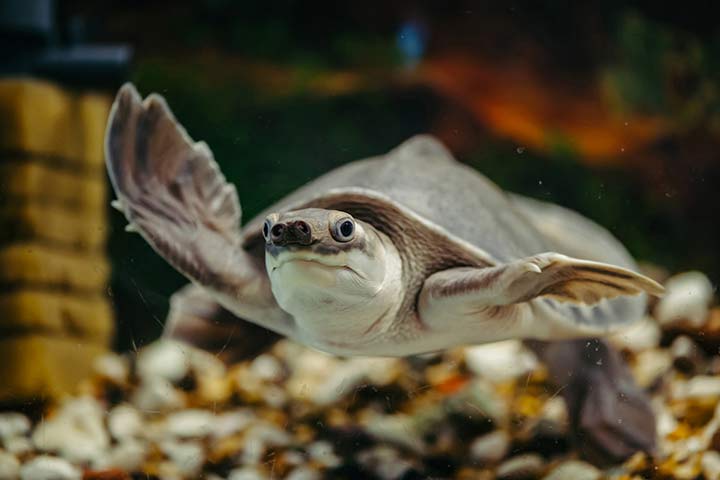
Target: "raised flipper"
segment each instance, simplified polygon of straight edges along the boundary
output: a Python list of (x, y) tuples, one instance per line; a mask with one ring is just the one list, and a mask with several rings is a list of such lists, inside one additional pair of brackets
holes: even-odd
[(206, 289), (236, 314), (283, 334), (289, 334), (292, 328), (292, 319), (276, 305), (263, 264), (242, 249), (239, 229), (241, 211), (235, 187), (225, 180), (207, 146), (201, 142), (195, 143), (175, 119), (161, 96), (151, 95), (143, 102), (133, 86), (127, 83), (120, 90), (111, 110), (106, 136), (106, 160), (108, 172), (117, 196), (115, 204), (126, 216), (132, 229), (138, 231), (159, 254), (189, 278)]
[(223, 307), (202, 288), (193, 284), (189, 284), (172, 295), (170, 302), (170, 307), (163, 336), (179, 340), (209, 351), (228, 363), (232, 363), (253, 357), (267, 349), (281, 337), (271, 331), (241, 319)]
[(638, 451), (653, 453), (656, 445), (656, 423), (648, 396), (635, 384), (629, 371), (620, 354), (601, 339), (564, 341), (551, 343), (537, 342), (527, 342), (547, 366), (552, 381), (566, 402), (575, 443), (585, 458), (598, 465), (619, 463)]
[(615, 324), (626, 324), (642, 313), (638, 311), (643, 299), (642, 294), (662, 295), (663, 288), (651, 279), (626, 269), (607, 264), (576, 259), (552, 252), (537, 255), (489, 268), (460, 267), (434, 273), (426, 280), (420, 295), (419, 307), (420, 317), (427, 326), (441, 330), (464, 326), (470, 329), (483, 327), (475, 336), (466, 331), (468, 341), (492, 341), (504, 338), (551, 338), (593, 335), (606, 332)]

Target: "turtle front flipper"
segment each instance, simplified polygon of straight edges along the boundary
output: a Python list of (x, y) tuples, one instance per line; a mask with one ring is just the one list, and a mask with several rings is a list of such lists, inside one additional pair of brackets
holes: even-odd
[(606, 333), (614, 327), (624, 325), (640, 318), (644, 308), (644, 294), (661, 295), (664, 288), (647, 277), (617, 266), (572, 258), (552, 252), (537, 255), (497, 266), (484, 268), (462, 267), (441, 271), (430, 276), (425, 282), (419, 298), (419, 311), (422, 321), (431, 328), (442, 330), (463, 325), (470, 329), (478, 330), (476, 334), (465, 332), (475, 343), (511, 338), (539, 338), (543, 339), (585, 337)]
[(187, 277), (208, 290), (228, 308), (242, 317), (284, 334), (290, 333), (292, 319), (277, 306), (263, 265), (242, 248), (240, 231), (241, 209), (234, 186), (226, 182), (206, 144), (193, 141), (174, 117), (163, 98), (154, 94), (143, 101), (134, 87), (127, 83), (120, 89), (110, 113), (105, 142), (107, 169), (117, 197), (114, 205), (126, 215), (131, 230), (137, 230), (160, 255)]
[(656, 424), (649, 397), (635, 384), (627, 366), (619, 353), (604, 341), (599, 339), (565, 341), (549, 343), (541, 342), (527, 342), (546, 365), (551, 379), (567, 404), (574, 441), (585, 458), (598, 465), (620, 463), (638, 451), (653, 453), (656, 446)]

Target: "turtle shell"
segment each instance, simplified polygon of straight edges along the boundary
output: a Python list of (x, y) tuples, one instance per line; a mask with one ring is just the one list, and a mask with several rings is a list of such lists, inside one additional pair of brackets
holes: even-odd
[(298, 189), (264, 211), (247, 223), (243, 230), (246, 247), (250, 249), (261, 240), (260, 231), (264, 217), (271, 212), (288, 211), (311, 207), (342, 210), (372, 225), (395, 239), (405, 234), (416, 233), (414, 227), (429, 228), (456, 250), (459, 246), (491, 265), (549, 250), (550, 245), (522, 212), (516, 208), (506, 193), (477, 171), (456, 161), (444, 146), (432, 137), (421, 135), (409, 139), (386, 155), (352, 162), (333, 170)]

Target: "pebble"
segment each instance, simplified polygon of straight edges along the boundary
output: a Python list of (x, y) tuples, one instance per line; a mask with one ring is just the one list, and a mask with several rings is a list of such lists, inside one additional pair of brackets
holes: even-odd
[(692, 271), (673, 276), (665, 284), (666, 293), (660, 300), (655, 310), (655, 316), (661, 325), (666, 325), (678, 323), (684, 323), (693, 327), (699, 327), (704, 324), (708, 316), (709, 306), (713, 296), (713, 288), (708, 278), (702, 272)]
[(279, 381), (284, 377), (284, 370), (282, 365), (279, 360), (272, 355), (268, 354), (261, 354), (252, 361), (250, 365), (250, 371), (259, 379), (272, 382)]
[(412, 463), (402, 458), (397, 450), (386, 445), (380, 445), (360, 452), (357, 456), (357, 462), (367, 470), (372, 472), (383, 480), (394, 480), (403, 478), (413, 467)]
[(66, 460), (56, 457), (43, 455), (35, 458), (23, 465), (20, 470), (20, 478), (23, 480), (79, 480), (83, 477), (81, 470), (74, 466)]
[(511, 441), (510, 435), (504, 430), (497, 430), (476, 438), (471, 444), (469, 450), (470, 458), (484, 465), (489, 464), (496, 463), (503, 459), (507, 453), (509, 449)]
[(212, 412), (198, 409), (189, 409), (169, 414), (166, 418), (166, 430), (170, 435), (183, 438), (203, 437), (209, 435), (213, 430), (216, 418)]
[(35, 446), (42, 451), (57, 452), (62, 457), (72, 462), (83, 463), (89, 463), (98, 459), (109, 446), (110, 439), (104, 425), (104, 410), (97, 400), (91, 397), (79, 397), (64, 404), (55, 416), (45, 420), (38, 425), (32, 435), (32, 440)]
[(707, 398), (711, 398), (720, 397), (720, 377), (700, 375), (692, 378), (685, 382), (677, 381), (673, 384), (673, 398), (678, 399)]
[(341, 460), (334, 452), (332, 444), (326, 441), (318, 441), (309, 445), (306, 450), (311, 459), (324, 466), (330, 468), (336, 467), (341, 464)]
[(393, 415), (380, 415), (374, 416), (368, 420), (365, 426), (367, 433), (379, 441), (399, 445), (412, 451), (418, 454), (422, 454), (425, 450), (426, 446), (422, 438), (422, 433), (416, 430), (416, 424), (410, 416), (405, 414), (395, 414)]
[(701, 460), (701, 465), (704, 475), (707, 480), (716, 480), (720, 479), (720, 453), (714, 450), (710, 450), (703, 453)]
[(26, 435), (31, 430), (31, 424), (29, 419), (25, 415), (18, 413), (14, 413), (0, 413), (0, 440), (3, 440)]
[(124, 385), (128, 382), (129, 376), (129, 366), (126, 358), (114, 353), (110, 353), (101, 356), (96, 359), (93, 365), (93, 369), (101, 378), (105, 378), (118, 385)]
[(182, 394), (176, 390), (170, 382), (164, 379), (158, 378), (146, 380), (141, 383), (131, 397), (131, 403), (140, 410), (144, 412), (160, 412), (179, 408), (184, 406), (185, 402)]
[(658, 379), (661, 376), (671, 368), (672, 364), (672, 355), (666, 350), (656, 350), (654, 349), (641, 352), (637, 355), (637, 359), (632, 368), (632, 372), (636, 382), (641, 388), (650, 388)]
[(184, 350), (188, 360), (189, 367), (198, 378), (221, 378), (226, 376), (227, 368), (223, 362), (217, 357), (209, 352), (185, 345), (183, 345)]
[(322, 478), (319, 472), (310, 468), (311, 467), (302, 466), (294, 469), (284, 478), (287, 480), (319, 480)]
[(32, 442), (29, 438), (22, 436), (24, 437), (15, 437), (4, 440), (3, 443), (4, 449), (8, 452), (18, 456), (21, 456), (32, 451), (35, 448)]
[(0, 450), (0, 480), (13, 480), (19, 477), (20, 471), (20, 463), (16, 456), (7, 452)]
[(247, 467), (231, 470), (228, 476), (228, 480), (266, 480), (267, 477), (263, 474), (257, 469), (253, 467)]
[(117, 468), (130, 472), (136, 471), (140, 469), (148, 455), (148, 448), (143, 442), (132, 439), (125, 439), (113, 447), (104, 455), (97, 460), (93, 466), (98, 469)]
[(168, 440), (160, 443), (160, 449), (168, 458), (181, 474), (187, 477), (196, 477), (199, 473), (205, 461), (205, 453), (201, 444), (193, 441), (185, 442), (180, 442), (173, 440)]
[(660, 343), (662, 332), (656, 320), (648, 315), (641, 320), (615, 333), (609, 337), (609, 340), (616, 348), (629, 350), (635, 352), (639, 352), (651, 349), (657, 348)]
[(499, 466), (496, 471), (497, 478), (503, 480), (517, 480), (531, 478), (538, 478), (541, 474), (544, 467), (543, 458), (536, 454), (523, 454), (514, 457), (506, 461)]
[(108, 428), (110, 433), (114, 439), (118, 440), (140, 436), (143, 429), (143, 420), (141, 415), (136, 408), (128, 404), (122, 404), (113, 408), (108, 415)]
[(136, 365), (137, 373), (141, 380), (146, 381), (152, 381), (158, 379), (162, 379), (172, 383), (178, 382), (182, 379), (189, 373), (190, 366), (188, 349), (192, 348), (174, 340), (162, 339), (140, 350), (137, 356)]
[(561, 464), (544, 477), (543, 480), (597, 480), (601, 478), (602, 474), (597, 468), (585, 462), (574, 460), (570, 460)]
[(677, 370), (687, 374), (693, 374), (700, 371), (705, 362), (704, 354), (700, 348), (693, 340), (686, 336), (682, 335), (677, 337), (672, 343), (670, 347), (670, 351), (673, 358), (673, 364)]
[(213, 437), (217, 439), (225, 437), (228, 437), (245, 430), (256, 420), (256, 415), (249, 409), (241, 409), (233, 411), (217, 414), (215, 421), (215, 425), (211, 433)]
[(513, 379), (526, 374), (538, 367), (538, 358), (519, 341), (515, 340), (509, 340), (488, 344), (469, 347), (465, 349), (465, 362), (469, 370), (475, 374), (494, 382), (501, 382)]

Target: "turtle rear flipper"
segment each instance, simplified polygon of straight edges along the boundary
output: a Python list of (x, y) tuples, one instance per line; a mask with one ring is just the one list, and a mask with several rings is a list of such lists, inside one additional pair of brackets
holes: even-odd
[(547, 366), (551, 379), (567, 404), (574, 441), (585, 458), (598, 465), (616, 464), (623, 461), (638, 451), (653, 453), (656, 446), (656, 424), (649, 397), (636, 385), (621, 355), (602, 339), (564, 341), (548, 343), (534, 341), (527, 342)]
[(187, 277), (205, 288), (224, 304), (233, 305), (235, 313), (276, 331), (288, 334), (292, 327), (292, 319), (278, 307), (274, 299), (264, 266), (243, 249), (240, 231), (241, 210), (235, 187), (226, 181), (206, 143), (194, 142), (176, 120), (162, 97), (153, 94), (143, 101), (133, 86), (127, 83), (121, 88), (111, 109), (106, 136), (106, 164), (117, 198), (115, 206), (124, 213), (132, 230), (137, 230), (160, 255)]
[(189, 284), (172, 295), (170, 302), (170, 308), (163, 333), (163, 337), (176, 339), (205, 350), (217, 356), (226, 362), (231, 363), (251, 358), (264, 351), (276, 342), (281, 337), (271, 331), (241, 319), (223, 307), (205, 289), (193, 284)]

